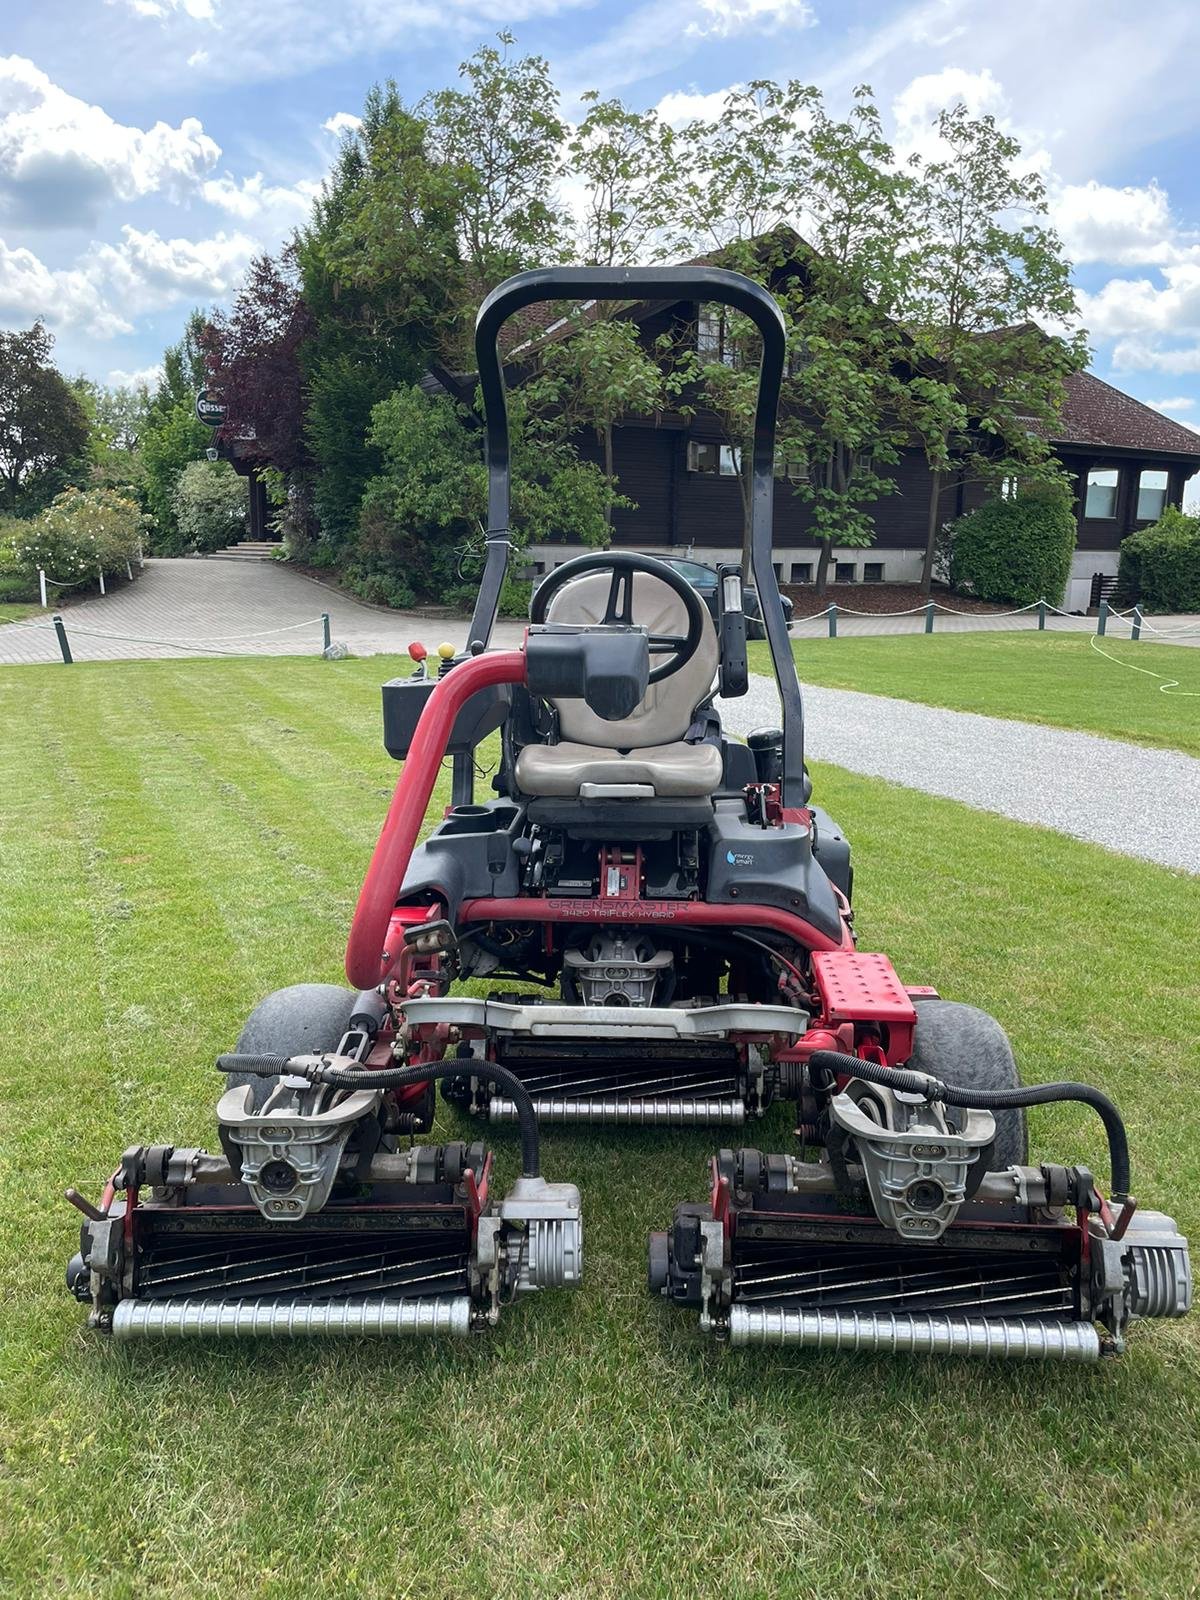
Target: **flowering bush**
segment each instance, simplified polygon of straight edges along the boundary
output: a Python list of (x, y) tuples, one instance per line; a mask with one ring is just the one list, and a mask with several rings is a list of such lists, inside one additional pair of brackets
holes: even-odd
[(35, 578), (40, 567), (60, 590), (83, 587), (95, 582), (100, 573), (123, 573), (128, 565), (134, 570), (148, 520), (134, 501), (112, 489), (102, 488), (84, 491), (72, 487), (62, 492), (40, 516), (10, 524), (2, 537), (11, 566)]

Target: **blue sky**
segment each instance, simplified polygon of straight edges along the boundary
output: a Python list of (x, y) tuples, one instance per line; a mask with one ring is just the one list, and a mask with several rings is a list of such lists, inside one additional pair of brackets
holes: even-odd
[(798, 77), (819, 84), (837, 109), (860, 80), (872, 84), (901, 148), (920, 147), (936, 109), (961, 98), (976, 112), (990, 111), (1019, 137), (1050, 185), (1054, 218), (1076, 263), (1082, 313), (1095, 343), (1094, 371), (1180, 420), (1200, 428), (1200, 102), (1194, 88), (1200, 8), (1191, 0), (848, 0), (318, 0), (47, 0), (19, 11), (7, 0), (0, 69), (0, 323), (20, 327), (41, 314), (57, 336), (60, 364), (112, 383), (151, 370), (191, 306), (226, 302), (251, 254), (275, 246), (303, 216), (336, 148), (338, 126), (357, 111), (371, 82), (392, 75), (408, 98), (452, 80), (460, 60), (505, 25), (518, 35), (519, 47), (548, 55), (569, 118), (592, 87), (678, 119), (715, 104), (724, 88), (755, 76)]

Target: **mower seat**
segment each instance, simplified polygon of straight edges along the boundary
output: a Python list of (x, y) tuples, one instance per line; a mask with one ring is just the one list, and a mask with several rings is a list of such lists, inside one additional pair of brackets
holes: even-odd
[[(651, 687), (629, 717), (611, 721), (598, 716), (581, 698), (555, 698), (551, 702), (557, 715), (558, 742), (525, 745), (516, 761), (516, 780), (521, 792), (533, 796), (602, 798), (602, 791), (618, 786), (626, 797), (708, 797), (722, 785), (723, 763), (719, 744), (690, 741), (685, 737), (696, 722), (696, 711), (713, 693), (720, 655), (715, 628), (706, 609), (701, 639), (693, 655), (676, 672)], [(682, 600), (654, 574), (639, 572), (633, 575), (632, 621), (652, 633), (685, 635), (688, 620)], [(607, 573), (585, 574), (564, 587), (552, 600), (545, 619), (552, 624), (595, 625), (603, 619), (611, 583)]]
[(720, 747), (707, 743), (690, 744), (680, 741), (628, 751), (607, 750), (567, 741), (552, 745), (525, 746), (517, 762), (517, 780), (522, 791), (535, 796), (578, 796), (585, 787), (637, 786), (646, 790), (647, 797), (696, 797), (709, 795), (720, 786), (724, 767)]

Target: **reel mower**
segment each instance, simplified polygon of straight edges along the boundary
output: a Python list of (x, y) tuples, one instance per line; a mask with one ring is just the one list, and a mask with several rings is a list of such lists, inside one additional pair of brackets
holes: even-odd
[[(796, 1106), (798, 1147), (788, 1154), (726, 1148), (713, 1159), (710, 1201), (679, 1206), (669, 1231), (650, 1236), (650, 1287), (726, 1341), (1084, 1360), (1120, 1348), (1133, 1317), (1183, 1315), (1192, 1299), (1188, 1247), (1171, 1220), (1131, 1199), (1126, 1130), (1108, 1098), (1081, 1083), (1022, 1088), (1005, 1034), (989, 1016), (902, 982), (885, 956), (855, 948), (850, 844), (813, 798), (804, 760), (802, 702), (771, 550), (776, 410), (785, 354), (784, 320), (769, 293), (738, 273), (697, 268), (545, 269), (513, 277), (486, 298), (476, 323), (476, 356), (485, 407), (489, 497), (485, 560), (466, 650), (411, 648), (414, 672), (383, 685), (384, 744), (403, 767), (356, 906), (345, 962), (352, 990), (298, 988), (265, 1001), (222, 1066), (231, 1083), (218, 1107), (221, 1155), (159, 1147), (129, 1151), (99, 1208), (89, 1206), (70, 1282), (114, 1335), (447, 1331), (485, 1327), (521, 1291), (579, 1281), (579, 1193), (538, 1176), (537, 1124), (745, 1128), (780, 1100)], [(751, 568), (781, 706), (780, 724), (735, 740), (724, 733), (716, 701), (748, 692), (743, 577), (736, 563), (720, 567), (716, 616), (674, 566), (621, 548), (569, 559), (538, 584), (520, 648), (489, 649), (509, 554), (509, 440), (498, 332), (515, 311), (545, 300), (646, 302), (685, 325), (706, 300), (725, 304), (754, 323), (762, 349), (752, 451)], [(1112, 1169), (1107, 1199), (1083, 1166), (1028, 1165), (1024, 1109), (1061, 1098), (1085, 1102), (1104, 1120)], [(430, 1129), (434, 1080), (454, 1106), (490, 1124), (520, 1124), (524, 1175), (502, 1201), (490, 1198), (490, 1161), (481, 1144), (403, 1148), (403, 1138)], [(451, 804), (425, 841), (418, 839), (443, 761), (451, 761)], [(494, 735), (500, 750), (490, 798), (475, 798), (476, 750)]]

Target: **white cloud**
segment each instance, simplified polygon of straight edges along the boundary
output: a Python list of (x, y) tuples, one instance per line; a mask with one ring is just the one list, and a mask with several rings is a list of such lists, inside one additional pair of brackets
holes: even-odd
[[(213, 0), (123, 0), (124, 5), (137, 16), (162, 19), (179, 12), (194, 20), (215, 20), (215, 11)], [(119, 3), (119, 0), (105, 0), (109, 4)]]
[(672, 91), (662, 97), (655, 108), (660, 120), (674, 127), (679, 127), (696, 120), (714, 120), (719, 116), (729, 95), (740, 89), (743, 85), (733, 84), (710, 93), (701, 93), (694, 90)]
[(107, 199), (131, 200), (160, 191), (176, 198), (194, 189), (219, 158), (220, 149), (195, 118), (184, 118), (177, 128), (160, 121), (147, 130), (120, 124), (101, 109), (65, 92), (29, 60), (12, 56), (0, 59), (0, 204), (11, 218), (42, 227), (87, 223)]
[(362, 119), (353, 113), (340, 111), (332, 115), (323, 122), (322, 129), (336, 136), (355, 131), (361, 126)]
[(1195, 403), (1194, 398), (1189, 396), (1183, 396), (1160, 400), (1148, 400), (1143, 402), (1154, 409), (1168, 415), (1180, 411), (1193, 409)]
[(182, 303), (194, 304), (229, 298), (260, 246), (247, 234), (219, 232), (208, 239), (162, 238), (158, 233), (125, 226), (119, 243), (93, 246), (68, 269), (49, 268), (31, 251), (22, 247), (11, 249), (0, 240), (0, 323), (28, 322), (40, 316), (50, 327), (79, 329), (101, 340), (133, 331), (135, 318)]
[(96, 246), (85, 259), (84, 270), (120, 304), (136, 312), (160, 309), (180, 301), (218, 300), (231, 294), (259, 247), (256, 241), (245, 234), (220, 232), (207, 239), (163, 238), (154, 230), (142, 231), (128, 225), (122, 228), (121, 244)]
[(1095, 293), (1081, 293), (1079, 297), (1081, 320), (1092, 334), (1103, 338), (1127, 335), (1174, 336), (1200, 333), (1200, 260), (1162, 268), (1160, 276), (1164, 281), (1160, 286), (1147, 278), (1112, 278)]
[(144, 387), (151, 390), (155, 389), (163, 374), (162, 363), (155, 363), (142, 368), (131, 370), (115, 368), (109, 370), (106, 380), (108, 387), (138, 389)]
[(1170, 375), (1182, 375), (1200, 372), (1200, 345), (1177, 347), (1163, 347), (1157, 342), (1134, 338), (1120, 339), (1115, 345), (1111, 359), (1113, 369), (1118, 372), (1139, 371), (1157, 371)]
[(690, 22), (685, 30), (686, 35), (698, 38), (725, 38), (744, 33), (757, 32), (774, 33), (786, 28), (803, 28), (815, 25), (816, 20), (807, 0), (697, 0), (701, 19)]
[(1053, 219), (1072, 260), (1077, 264), (1097, 262), (1119, 266), (1153, 265), (1164, 266), (1200, 258), (1200, 237), (1181, 231), (1172, 214), (1167, 193), (1153, 178), (1147, 185), (1118, 188), (1091, 181), (1085, 184), (1064, 186), (1053, 199)]
[(28, 323), (41, 317), (49, 326), (75, 326), (103, 339), (133, 331), (132, 323), (106, 303), (98, 285), (87, 272), (78, 268), (51, 270), (27, 248), (11, 249), (0, 239), (0, 322), (7, 324)]
[(244, 223), (256, 222), (260, 233), (280, 237), (304, 221), (310, 213), (313, 201), (320, 191), (320, 182), (302, 179), (291, 185), (274, 185), (267, 182), (261, 173), (239, 180), (227, 173), (218, 178), (206, 180), (201, 187), (202, 199)]

